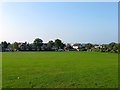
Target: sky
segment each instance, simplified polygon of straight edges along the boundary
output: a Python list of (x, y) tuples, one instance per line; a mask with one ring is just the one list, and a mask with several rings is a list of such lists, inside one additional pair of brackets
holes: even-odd
[(41, 38), (44, 42), (48, 42), (50, 40), (60, 39), (65, 43), (89, 43), (87, 42), (101, 44), (103, 43), (118, 42), (118, 3), (116, 2), (65, 2), (16, 2), (12, 3), (8, 2), (10, 3), (4, 3), (0, 6), (2, 6), (2, 23), (1, 21), (2, 28), (0, 28), (0, 41), (4, 41), (13, 42), (17, 41), (20, 42), (28, 41), (29, 43), (33, 42), (35, 38)]

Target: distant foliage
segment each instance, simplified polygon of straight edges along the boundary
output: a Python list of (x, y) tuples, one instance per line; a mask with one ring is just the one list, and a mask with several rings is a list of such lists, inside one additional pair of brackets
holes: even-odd
[(89, 43), (82, 45), (84, 44), (74, 44), (77, 45), (81, 45), (77, 47), (79, 48), (74, 48), (72, 44), (65, 44), (61, 41), (63, 40), (57, 39), (54, 41), (50, 40), (50, 41), (47, 42), (49, 43), (43, 43), (43, 40), (39, 38), (37, 38), (32, 42), (34, 43), (26, 43), (28, 42), (20, 43), (18, 42), (10, 43), (6, 41), (1, 42), (0, 46), (1, 46), (3, 52), (10, 51), (80, 51), (95, 52), (104, 52), (119, 53), (120, 51), (120, 43), (118, 43), (112, 42), (108, 44), (104, 44), (100, 45)]
[(39, 51), (40, 49), (41, 51), (41, 46), (44, 44), (42, 42), (44, 41), (42, 39), (36, 38), (33, 43), (35, 48), (35, 50)]

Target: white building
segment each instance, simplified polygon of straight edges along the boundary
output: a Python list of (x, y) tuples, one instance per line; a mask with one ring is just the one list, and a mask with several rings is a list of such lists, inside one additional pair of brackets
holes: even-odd
[(97, 45), (93, 47), (97, 49), (98, 48), (102, 48), (102, 45)]
[(81, 47), (81, 44), (74, 44), (71, 46), (75, 49), (77, 49)]

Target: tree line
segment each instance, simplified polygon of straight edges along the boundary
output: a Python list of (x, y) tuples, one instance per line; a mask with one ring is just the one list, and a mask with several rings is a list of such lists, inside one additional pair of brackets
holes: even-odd
[(52, 41), (52, 40), (47, 43), (43, 43), (43, 40), (39, 38), (37, 38), (32, 42), (34, 43), (26, 43), (28, 42), (20, 43), (18, 42), (10, 43), (6, 41), (1, 42), (0, 47), (1, 45), (1, 50), (2, 52), (11, 51), (89, 51), (104, 52), (108, 52), (119, 53), (120, 49), (120, 43), (110, 42), (112, 43), (107, 44), (103, 44), (101, 45), (88, 43), (86, 44), (72, 44), (74, 45), (69, 44), (65, 44), (61, 41), (63, 40), (57, 39), (54, 41)]
[(43, 43), (43, 40), (38, 38), (37, 38), (32, 42), (34, 43), (29, 43), (25, 42), (23, 43), (15, 42), (11, 44), (11, 43), (5, 41), (1, 42), (1, 45), (0, 43), (3, 52), (6, 51), (49, 51), (56, 50), (56, 51), (60, 49), (64, 49), (65, 44), (63, 44), (63, 42), (59, 39), (57, 39), (53, 42), (52, 40), (47, 43)]

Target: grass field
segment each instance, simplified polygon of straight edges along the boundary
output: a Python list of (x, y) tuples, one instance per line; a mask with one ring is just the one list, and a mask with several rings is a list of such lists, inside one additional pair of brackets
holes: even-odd
[(113, 53), (108, 53), (88, 52), (4, 52), (3, 55), (2, 68), (3, 66), (3, 88), (51, 88), (117, 88), (118, 86), (118, 55)]

